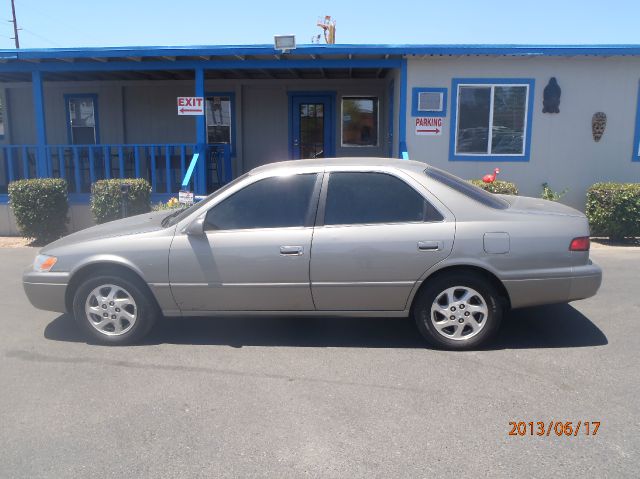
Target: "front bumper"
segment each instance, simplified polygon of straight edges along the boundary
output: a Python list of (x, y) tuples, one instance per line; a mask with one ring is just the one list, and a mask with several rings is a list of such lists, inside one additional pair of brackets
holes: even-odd
[(34, 307), (44, 310), (58, 312), (66, 312), (66, 303), (65, 298), (69, 277), (69, 273), (53, 272), (48, 272), (44, 273), (36, 272), (30, 268), (23, 273), (23, 287), (28, 299)]

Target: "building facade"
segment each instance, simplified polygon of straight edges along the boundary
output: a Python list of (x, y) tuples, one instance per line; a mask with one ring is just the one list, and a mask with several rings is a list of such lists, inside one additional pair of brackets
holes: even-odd
[[(152, 183), (154, 201), (176, 195), (194, 153), (200, 153), (190, 188), (200, 195), (209, 192), (235, 177), (261, 164), (289, 159), (341, 156), (381, 156), (410, 158), (438, 166), (465, 178), (477, 178), (500, 167), (500, 178), (516, 182), (521, 194), (539, 196), (544, 181), (556, 190), (569, 189), (562, 201), (584, 210), (585, 190), (597, 181), (640, 182), (639, 119), (640, 46), (439, 46), (307, 45), (284, 54), (268, 46), (108, 48), (0, 51), (0, 235), (17, 233), (7, 200), (7, 185), (12, 180), (28, 177), (66, 177), (72, 207), (70, 228), (75, 230), (92, 224), (87, 204), (92, 181), (114, 177), (145, 177)], [(179, 115), (178, 97), (203, 97), (205, 101), (204, 115)]]

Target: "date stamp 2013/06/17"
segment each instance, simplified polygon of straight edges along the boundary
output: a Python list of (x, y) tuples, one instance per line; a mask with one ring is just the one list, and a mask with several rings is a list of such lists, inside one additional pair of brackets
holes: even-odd
[(508, 436), (544, 436), (549, 437), (553, 435), (558, 436), (574, 437), (581, 436), (596, 436), (602, 421), (556, 421), (552, 420), (550, 421), (509, 421), (509, 427)]

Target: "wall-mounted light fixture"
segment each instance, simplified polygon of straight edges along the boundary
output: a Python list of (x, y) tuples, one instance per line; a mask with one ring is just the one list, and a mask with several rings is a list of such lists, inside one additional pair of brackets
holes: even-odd
[(283, 51), (281, 52), (286, 53), (290, 50), (296, 49), (295, 35), (274, 35), (274, 49)]

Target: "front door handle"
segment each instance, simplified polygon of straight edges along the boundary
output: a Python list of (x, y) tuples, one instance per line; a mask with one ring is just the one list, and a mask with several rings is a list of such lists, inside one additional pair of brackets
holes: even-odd
[(302, 246), (281, 246), (280, 249), (280, 254), (284, 256), (299, 256), (303, 255), (304, 249)]
[(443, 242), (441, 241), (419, 241), (417, 245), (418, 245), (418, 249), (421, 251), (438, 251), (442, 249), (443, 247)]

